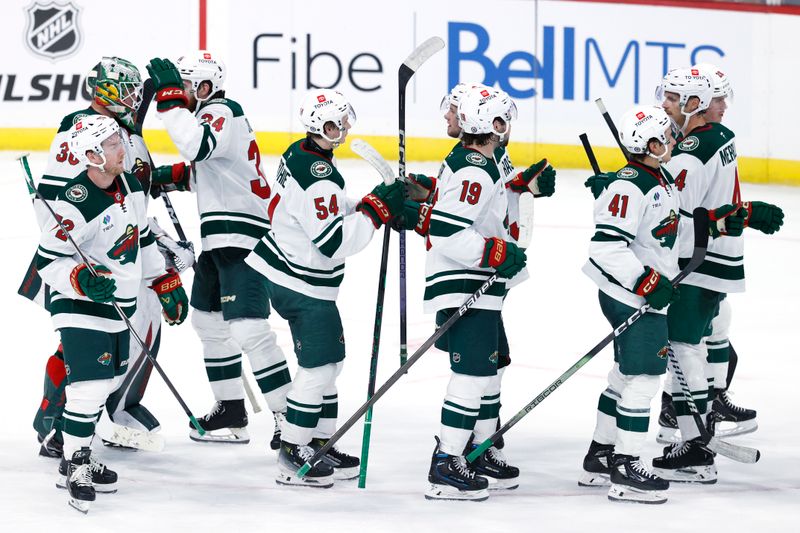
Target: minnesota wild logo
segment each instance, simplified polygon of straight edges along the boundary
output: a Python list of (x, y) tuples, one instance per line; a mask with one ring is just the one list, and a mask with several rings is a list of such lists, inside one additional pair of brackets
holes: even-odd
[(117, 239), (112, 249), (106, 254), (110, 258), (119, 261), (121, 264), (132, 263), (136, 261), (139, 248), (139, 229), (130, 224), (128, 224), (124, 234)]
[(679, 217), (674, 210), (670, 210), (670, 214), (664, 219), (651, 232), (652, 236), (658, 241), (662, 247), (672, 249), (674, 245), (677, 236), (678, 230)]
[(109, 366), (112, 360), (112, 356), (109, 352), (105, 352), (100, 356), (98, 357), (97, 361), (104, 366)]

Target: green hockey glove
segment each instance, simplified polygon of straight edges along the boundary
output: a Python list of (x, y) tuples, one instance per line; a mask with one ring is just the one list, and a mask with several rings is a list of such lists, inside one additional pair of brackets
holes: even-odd
[(403, 182), (399, 180), (395, 180), (392, 184), (388, 185), (382, 183), (375, 187), (371, 193), (363, 197), (361, 201), (356, 207), (356, 210), (361, 212), (370, 218), (376, 229), (382, 224), (387, 223), (393, 216), (400, 216), (403, 214), (404, 194), (404, 187)]
[(650, 267), (645, 267), (645, 271), (643, 275), (638, 278), (634, 285), (634, 292), (639, 295), (644, 297), (646, 301), (653, 309), (660, 310), (679, 298), (678, 289), (673, 287), (669, 280), (665, 279), (662, 275)]
[(783, 224), (784, 214), (781, 208), (772, 204), (757, 201), (743, 203), (743, 207), (747, 212), (745, 219), (745, 225), (758, 230), (766, 234), (771, 234), (777, 232)]
[(485, 246), (480, 266), (494, 268), (500, 276), (510, 279), (524, 268), (526, 260), (525, 252), (515, 244), (495, 237), (495, 238), (486, 239)]
[(612, 172), (608, 172), (602, 174), (594, 175), (590, 177), (584, 182), (584, 186), (590, 189), (595, 199), (597, 199), (603, 192), (611, 181), (616, 178), (616, 173)]
[(430, 203), (436, 191), (436, 178), (430, 177), (423, 174), (417, 174), (409, 173), (405, 185), (408, 198), (418, 203)]
[(98, 303), (107, 303), (113, 300), (116, 287), (114, 279), (110, 277), (112, 272), (107, 268), (101, 265), (92, 265), (98, 274), (95, 278), (91, 273), (85, 263), (81, 263), (74, 268), (70, 275), (70, 281), (72, 286), (76, 293)]
[(155, 97), (157, 104), (157, 111), (162, 112), (167, 111), (176, 107), (184, 107), (188, 106), (188, 99), (185, 92), (183, 82), (179, 71), (169, 59), (153, 58), (147, 66), (147, 69), (154, 83), (156, 91)]
[(734, 237), (741, 236), (744, 228), (746, 211), (739, 205), (726, 204), (714, 209), (708, 211), (709, 223), (709, 232), (712, 238), (716, 238), (725, 235)]
[(152, 284), (151, 287), (158, 296), (162, 307), (162, 313), (166, 321), (171, 325), (179, 325), (186, 319), (188, 312), (188, 298), (182, 284), (179, 274), (175, 273), (167, 273), (155, 279)]
[(517, 174), (506, 186), (514, 192), (522, 193), (530, 191), (535, 197), (552, 196), (555, 191), (555, 185), (556, 171), (549, 164), (546, 159), (544, 159), (532, 165), (527, 169)]

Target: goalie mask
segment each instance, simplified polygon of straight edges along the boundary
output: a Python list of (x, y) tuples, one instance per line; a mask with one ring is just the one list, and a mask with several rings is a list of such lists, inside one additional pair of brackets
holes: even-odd
[[(321, 136), (336, 147), (343, 141), (346, 130), (345, 121), (348, 127), (352, 127), (356, 120), (356, 114), (348, 100), (338, 91), (326, 89), (321, 89), (307, 93), (304, 99), (300, 111), (300, 120), (307, 132)], [(324, 130), (324, 125), (331, 121), (339, 131), (339, 135), (335, 138), (328, 137)]]
[[(180, 73), (182, 79), (191, 82), (193, 96), (199, 101), (204, 101), (214, 94), (222, 89), (226, 76), (226, 68), (224, 63), (209, 52), (201, 49), (200, 51), (178, 58), (175, 64)], [(211, 90), (208, 97), (201, 99), (197, 96), (197, 91), (200, 85), (203, 81), (208, 81), (211, 85)]]
[[(70, 152), (84, 164), (98, 168), (101, 172), (105, 172), (106, 158), (103, 142), (115, 136), (122, 143), (122, 139), (119, 134), (119, 124), (112, 118), (102, 115), (91, 115), (83, 118), (74, 124), (68, 132), (69, 139), (68, 143)], [(92, 151), (102, 159), (102, 164), (97, 164), (90, 162), (85, 152)]]
[[(672, 70), (665, 75), (660, 85), (656, 90), (657, 103), (662, 104), (667, 97), (666, 93), (676, 93), (679, 97), (679, 109), (685, 120), (682, 125), (675, 124), (681, 132), (685, 133), (684, 129), (688, 124), (691, 117), (707, 109), (713, 97), (713, 88), (711, 79), (698, 68), (681, 68)], [(686, 105), (691, 97), (697, 97), (699, 101), (697, 108), (689, 113), (685, 109)]]
[[(666, 134), (667, 129), (671, 127), (670, 118), (662, 108), (655, 106), (636, 106), (628, 111), (622, 116), (619, 131), (619, 139), (623, 146), (632, 154), (639, 154), (651, 156), (661, 162), (663, 157), (668, 153), (670, 140)], [(651, 139), (655, 139), (663, 145), (663, 151), (659, 154), (649, 151), (648, 144)]]
[[(501, 144), (505, 141), (512, 120), (517, 119), (517, 109), (515, 104), (508, 94), (501, 90), (483, 86), (476, 86), (469, 89), (461, 98), (458, 108), (458, 122), (462, 132), (475, 135), (486, 134), (496, 134)], [(494, 120), (500, 118), (508, 125), (503, 132), (495, 130)]]
[(131, 63), (124, 59), (116, 57), (103, 57), (99, 63), (92, 69), (86, 79), (87, 91), (91, 93), (94, 103), (105, 108), (118, 118), (123, 125), (132, 131), (135, 126), (135, 115), (141, 105), (143, 86), (139, 70)]

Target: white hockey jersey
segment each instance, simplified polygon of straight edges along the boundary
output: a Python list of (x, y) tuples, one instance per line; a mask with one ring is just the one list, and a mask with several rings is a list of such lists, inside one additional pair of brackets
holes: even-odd
[(375, 228), (368, 216), (355, 211), (356, 201), (347, 198), (344, 180), (336, 168), (332, 151), (323, 150), (304, 138), (292, 144), (283, 155), (276, 176), (268, 180), (269, 202), (268, 206), (269, 230), (245, 260), (248, 264), (272, 282), (310, 297), (325, 300), (335, 300), (344, 275), (345, 258), (362, 250), (373, 236)]
[(253, 131), (239, 104), (226, 98), (215, 98), (200, 104), (194, 116), (187, 108), (175, 108), (158, 114), (183, 158), (190, 159), (193, 167), (191, 189), (196, 192), (201, 224), (202, 250), (229, 247), (252, 249), (268, 228), (267, 209), (268, 189), (261, 165), (260, 154)]
[[(91, 262), (107, 267), (116, 283), (115, 299), (128, 317), (133, 316), (142, 279), (150, 280), (165, 273), (164, 260), (158, 251), (147, 223), (145, 195), (137, 178), (127, 173), (118, 176), (108, 190), (99, 189), (89, 178), (87, 173), (83, 172), (65, 185), (63, 192), (50, 204), (74, 240)], [(70, 279), (73, 270), (80, 262), (80, 258), (52, 215), (45, 224), (37, 254), (36, 266), (42, 278), (53, 290), (49, 307), (55, 328), (73, 327), (97, 330), (112, 333), (126, 329), (125, 324), (110, 304), (94, 302), (76, 291)]]
[[(582, 269), (598, 286), (601, 291), (620, 302), (631, 307), (638, 308), (645, 304), (645, 299), (633, 292), (636, 281), (645, 273), (645, 267), (651, 267), (670, 280), (678, 274), (678, 250), (677, 242), (680, 218), (678, 192), (669, 173), (665, 171), (659, 172), (638, 162), (629, 162), (596, 200), (594, 206), (595, 233), (591, 240), (588, 260)], [(680, 228), (693, 235), (691, 228)], [(665, 309), (653, 312), (666, 313)]]
[[(429, 232), (430, 247), (426, 257), (426, 286), (424, 296), (424, 312), (429, 313), (461, 306), (487, 279), (494, 269), (480, 267), (487, 238), (497, 237), (506, 240), (511, 240), (506, 222), (508, 205), (505, 183), (496, 164), (475, 150), (465, 148), (459, 144), (447, 156), (437, 179), (438, 197), (432, 209)], [(474, 304), (476, 309), (501, 310), (507, 287), (507, 280), (499, 277), (492, 287)]]
[[(684, 267), (688, 262), (693, 250), (692, 213), (695, 207), (704, 207), (710, 210), (725, 204), (735, 204), (741, 202), (737, 158), (733, 132), (721, 124), (709, 123), (690, 132), (677, 146), (673, 152), (672, 158), (665, 166), (674, 177), (679, 192), (682, 218), (680, 237), (680, 267)], [(744, 238), (722, 236), (711, 241), (704, 261), (683, 283), (725, 293), (743, 292), (745, 288), (744, 257)]]

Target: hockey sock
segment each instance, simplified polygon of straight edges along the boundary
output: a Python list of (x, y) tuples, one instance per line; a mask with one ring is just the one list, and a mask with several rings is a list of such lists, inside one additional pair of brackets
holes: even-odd
[(705, 342), (708, 352), (707, 361), (709, 365), (707, 372), (708, 377), (711, 381), (711, 387), (723, 390), (726, 386), (730, 355), (730, 346), (728, 337), (729, 333), (732, 313), (730, 304), (727, 299), (723, 299), (719, 305), (719, 312), (713, 319), (711, 324), (712, 334), (707, 338)]
[(479, 415), (481, 404), (481, 400), (493, 376), (478, 377), (461, 374), (453, 372), (447, 390), (444, 400), (441, 413), (440, 444), (440, 451), (450, 455), (462, 455)]
[(622, 376), (624, 385), (616, 406), (616, 420), (617, 434), (615, 444), (615, 453), (634, 456), (640, 455), (646, 441), (650, 415), (650, 404), (652, 399), (658, 391), (660, 380), (659, 376), (645, 375), (637, 375), (635, 376)]
[(33, 426), (39, 435), (45, 436), (55, 427), (57, 431), (55, 435), (59, 436), (62, 423), (62, 416), (65, 403), (66, 371), (63, 359), (61, 344), (58, 349), (48, 360), (44, 382), (43, 397), (34, 419)]
[(282, 440), (296, 445), (307, 445), (311, 440), (313, 434), (319, 422), (323, 405), (323, 391), (330, 387), (334, 380), (337, 373), (337, 364), (328, 364), (318, 367), (310, 368), (298, 367), (295, 378), (287, 395), (287, 406), (286, 423), (282, 432)]
[(490, 382), (484, 394), (481, 398), (478, 417), (473, 430), (475, 443), (479, 443), (490, 437), (495, 432), (497, 425), (497, 421), (499, 417), (501, 380), (502, 376), (499, 372), (498, 375), (491, 377)]
[[(705, 374), (706, 366), (706, 353), (704, 345), (696, 345), (673, 341), (672, 345), (676, 356), (697, 408), (704, 423), (708, 405), (708, 381)], [(685, 442), (699, 436), (699, 432), (677, 379), (673, 379), (672, 396), (682, 437)]]
[(323, 392), (321, 412), (316, 428), (312, 436), (316, 438), (328, 439), (335, 433), (338, 414), (338, 393), (335, 381), (340, 373), (343, 366), (343, 362), (336, 363), (336, 370), (331, 383)]
[(111, 379), (84, 381), (67, 385), (66, 390), (67, 399), (63, 415), (64, 457), (70, 457), (80, 448), (90, 446), (95, 427), (101, 413), (101, 407), (104, 403), (113, 384)]
[(222, 312), (205, 312), (194, 309), (192, 313), (192, 325), (201, 340), (206, 371), (212, 391), (216, 400), (236, 400), (244, 398), (244, 390), (241, 378), (241, 360), (242, 356), (240, 347), (232, 338), (229, 324), (223, 320)]
[(277, 344), (277, 338), (266, 319), (245, 318), (229, 321), (232, 336), (249, 358), (253, 374), (270, 410), (282, 412), (286, 410), (286, 395), (289, 389), (291, 379), (284, 353)]
[(593, 436), (593, 440), (602, 444), (614, 444), (616, 440), (617, 429), (616, 428), (617, 404), (621, 397), (620, 391), (623, 387), (622, 376), (616, 363), (608, 375), (608, 387), (601, 393), (598, 401), (596, 426)]

